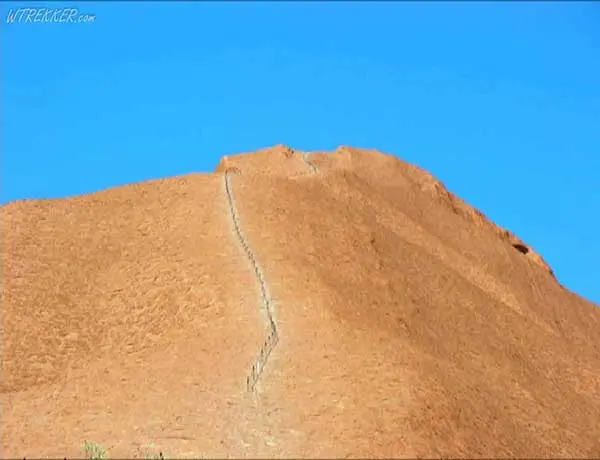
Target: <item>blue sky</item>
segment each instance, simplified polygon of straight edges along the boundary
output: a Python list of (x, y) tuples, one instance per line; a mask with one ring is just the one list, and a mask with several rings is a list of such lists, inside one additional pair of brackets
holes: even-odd
[(523, 238), (545, 257), (565, 286), (600, 304), (600, 4), (591, 2), (424, 3), (193, 3), (94, 2), (34, 4), (54, 8), (76, 6), (81, 14), (95, 14), (94, 23), (6, 23), (7, 11), (34, 3), (1, 3), (2, 149), (0, 203), (24, 198), (63, 197), (142, 180), (213, 169), (222, 155), (282, 143), (307, 150), (349, 145), (378, 148), (428, 169), (453, 191)]

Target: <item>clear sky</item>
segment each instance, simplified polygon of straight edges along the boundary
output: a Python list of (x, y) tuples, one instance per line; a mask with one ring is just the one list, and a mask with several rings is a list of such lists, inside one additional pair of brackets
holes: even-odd
[(525, 240), (546, 258), (562, 283), (578, 293), (600, 304), (600, 3), (551, 2), (338, 3), (202, 3), (84, 2), (39, 4), (54, 8), (74, 6), (96, 19), (87, 23), (27, 23), (24, 19), (7, 24), (8, 10), (32, 6), (33, 2), (1, 3), (2, 165), (0, 203), (24, 198), (63, 197), (142, 180), (213, 169), (222, 155), (283, 143), (302, 150), (333, 149), (340, 144), (378, 148), (428, 169), (453, 191)]

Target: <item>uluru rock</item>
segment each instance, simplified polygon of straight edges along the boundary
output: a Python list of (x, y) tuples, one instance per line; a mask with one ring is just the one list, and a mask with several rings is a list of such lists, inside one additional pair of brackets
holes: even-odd
[[(4, 457), (81, 457), (81, 443), (87, 439), (103, 445), (112, 457), (133, 457), (149, 442), (167, 458), (231, 457), (369, 457), (600, 457), (600, 308), (560, 285), (551, 268), (529, 243), (501, 227), (454, 194), (429, 173), (394, 156), (369, 149), (341, 147), (332, 152), (304, 152), (280, 145), (251, 153), (226, 155), (214, 172), (154, 180), (64, 199), (15, 201), (2, 206), (2, 445)], [(257, 384), (248, 392), (248, 376), (255, 362), (261, 362)], [(274, 341), (265, 297), (279, 335)], [(226, 171), (236, 215), (226, 195)], [(261, 350), (266, 342), (271, 350), (267, 357)], [(259, 277), (268, 288), (262, 293)]]

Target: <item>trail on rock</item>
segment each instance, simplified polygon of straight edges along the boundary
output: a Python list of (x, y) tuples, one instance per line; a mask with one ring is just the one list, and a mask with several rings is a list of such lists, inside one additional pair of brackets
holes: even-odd
[(318, 169), (316, 165), (308, 159), (308, 157), (309, 153), (305, 152), (301, 154), (301, 155), (302, 160), (305, 162), (310, 169), (311, 173), (317, 173), (318, 171)]
[[(235, 234), (251, 265), (257, 281), (260, 292), (261, 304), (267, 316), (268, 324), (268, 333), (266, 338), (261, 346), (257, 356), (254, 361), (246, 378), (246, 388), (249, 392), (253, 391), (262, 373), (273, 350), (277, 345), (279, 341), (279, 333), (273, 309), (273, 301), (269, 293), (269, 288), (262, 270), (254, 252), (242, 230), (239, 214), (236, 205), (231, 183), (231, 176), (241, 174), (238, 168), (228, 168), (224, 175), (225, 191)], [(300, 156), (309, 168), (311, 174), (318, 173), (318, 168), (308, 158), (308, 153), (304, 152)]]
[(247, 391), (253, 391), (273, 349), (277, 344), (279, 339), (277, 327), (273, 313), (273, 304), (263, 272), (258, 262), (254, 252), (243, 233), (241, 227), (239, 216), (232, 191), (231, 178), (232, 171), (226, 170), (224, 177), (225, 188), (230, 212), (236, 235), (242, 248), (246, 254), (251, 264), (255, 274), (260, 291), (261, 302), (269, 322), (269, 332), (261, 347), (258, 355), (254, 362), (246, 379)]
[[(253, 269), (259, 287), (262, 306), (267, 316), (269, 330), (266, 338), (263, 343), (246, 379), (246, 385), (249, 392), (253, 391), (273, 350), (279, 342), (279, 335), (276, 321), (274, 316), (273, 303), (264, 274), (254, 252), (242, 230), (239, 215), (235, 201), (231, 183), (231, 175), (240, 175), (240, 171), (236, 168), (230, 168), (225, 171), (224, 178), (225, 189), (227, 197), (229, 209), (233, 224), (235, 234)], [(308, 160), (308, 153), (302, 153), (301, 158), (307, 165), (312, 173), (318, 172), (318, 168), (312, 162)]]

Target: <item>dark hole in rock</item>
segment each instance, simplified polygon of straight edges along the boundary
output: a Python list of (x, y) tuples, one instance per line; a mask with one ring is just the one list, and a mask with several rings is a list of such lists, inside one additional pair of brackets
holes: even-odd
[(529, 248), (524, 245), (516, 243), (517, 244), (513, 244), (513, 247), (523, 254), (527, 254), (529, 252)]

